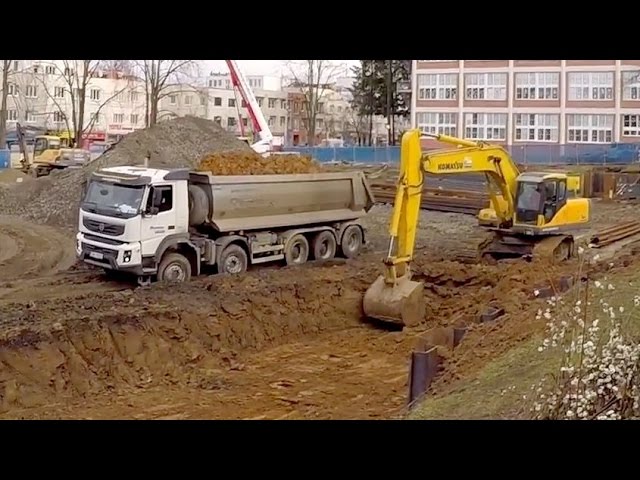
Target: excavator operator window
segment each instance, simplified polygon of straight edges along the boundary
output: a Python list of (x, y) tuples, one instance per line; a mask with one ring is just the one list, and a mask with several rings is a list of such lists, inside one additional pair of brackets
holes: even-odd
[(543, 186), (541, 183), (529, 182), (521, 182), (518, 186), (516, 205), (516, 220), (520, 223), (526, 223), (535, 224), (542, 207), (543, 201)]
[(34, 156), (38, 156), (42, 154), (47, 148), (48, 143), (46, 138), (37, 138), (35, 142), (34, 149)]
[(566, 181), (561, 179), (545, 180), (545, 195), (544, 210), (543, 214), (546, 222), (550, 222), (558, 211), (566, 202)]

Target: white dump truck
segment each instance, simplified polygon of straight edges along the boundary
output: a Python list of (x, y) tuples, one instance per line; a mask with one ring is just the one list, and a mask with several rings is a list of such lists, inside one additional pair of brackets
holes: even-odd
[(367, 213), (374, 203), (374, 198), (366, 178), (362, 172), (276, 175), (220, 176), (184, 169), (167, 170), (129, 166), (104, 168), (91, 174), (80, 209), (77, 239), (77, 256), (85, 263), (103, 267), (106, 271), (125, 272), (137, 276), (140, 284), (147, 284), (154, 280), (182, 282), (211, 268), (213, 272), (237, 274), (245, 271), (249, 265), (283, 260), (287, 265), (303, 264), (309, 260), (326, 260), (338, 255), (349, 258), (357, 256), (365, 242), (365, 231), (358, 220)]

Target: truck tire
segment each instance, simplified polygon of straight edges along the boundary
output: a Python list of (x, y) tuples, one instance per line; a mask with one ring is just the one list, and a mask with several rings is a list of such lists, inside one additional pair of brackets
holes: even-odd
[(340, 249), (343, 256), (349, 259), (357, 256), (362, 248), (363, 242), (363, 236), (362, 231), (358, 225), (350, 225), (344, 230), (341, 241)]
[(313, 260), (327, 260), (331, 259), (335, 256), (337, 248), (337, 244), (335, 236), (331, 231), (326, 230), (320, 232), (315, 235), (312, 241), (311, 247), (313, 254)]
[(188, 259), (178, 253), (166, 253), (161, 260), (158, 270), (158, 280), (162, 282), (173, 283), (180, 283), (189, 281), (191, 274), (191, 265)]
[(301, 234), (297, 234), (290, 238), (285, 247), (285, 259), (287, 265), (300, 265), (306, 263), (309, 256), (309, 244), (305, 236)]
[(239, 274), (245, 272), (248, 266), (248, 259), (247, 254), (241, 246), (236, 244), (230, 244), (221, 252), (218, 268), (218, 272), (228, 274)]

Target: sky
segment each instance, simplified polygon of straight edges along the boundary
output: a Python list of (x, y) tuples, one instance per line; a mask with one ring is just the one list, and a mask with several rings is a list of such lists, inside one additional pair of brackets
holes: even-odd
[[(245, 75), (279, 75), (288, 73), (288, 68), (285, 61), (281, 60), (237, 60), (238, 65)], [(204, 63), (208, 71), (223, 72), (227, 72), (227, 68), (224, 60), (206, 60)], [(329, 60), (336, 64), (344, 63), (350, 67), (356, 64), (360, 60)]]

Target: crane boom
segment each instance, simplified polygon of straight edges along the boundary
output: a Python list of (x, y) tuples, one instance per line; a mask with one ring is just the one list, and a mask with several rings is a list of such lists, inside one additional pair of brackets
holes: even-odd
[(242, 98), (246, 103), (253, 131), (258, 134), (259, 140), (252, 145), (252, 148), (259, 153), (264, 153), (271, 150), (271, 145), (273, 141), (273, 135), (255, 97), (246, 79), (240, 70), (235, 60), (225, 60), (230, 71), (231, 80), (234, 87), (240, 94)]

